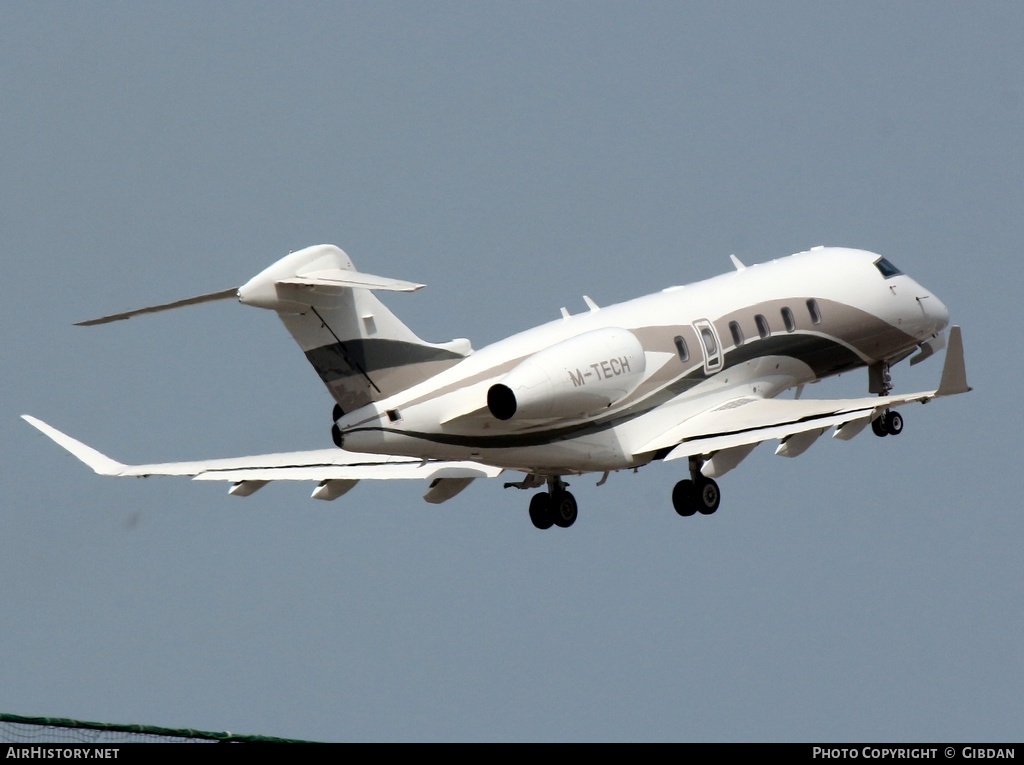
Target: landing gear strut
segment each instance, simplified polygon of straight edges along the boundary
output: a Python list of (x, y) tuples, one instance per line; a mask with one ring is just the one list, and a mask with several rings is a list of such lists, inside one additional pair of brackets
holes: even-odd
[[(880, 362), (869, 367), (869, 391), (885, 397), (890, 394), (893, 386), (890, 371), (890, 364), (886, 362)], [(898, 412), (886, 409), (870, 423), (872, 430), (876, 436), (883, 437), (889, 435), (899, 435), (903, 429), (903, 418)]]
[(549, 529), (553, 524), (565, 529), (575, 524), (578, 514), (578, 507), (575, 499), (571, 493), (566, 490), (568, 484), (562, 481), (560, 477), (555, 476), (547, 478), (548, 492), (539, 492), (532, 497), (529, 509), (530, 518), (536, 528), (541, 529)]
[(721, 494), (717, 484), (714, 480), (703, 475), (700, 471), (704, 461), (698, 457), (690, 457), (690, 464), (691, 478), (679, 481), (675, 486), (672, 493), (673, 507), (680, 516), (689, 517), (698, 512), (704, 515), (710, 515), (717, 511), (720, 504)]

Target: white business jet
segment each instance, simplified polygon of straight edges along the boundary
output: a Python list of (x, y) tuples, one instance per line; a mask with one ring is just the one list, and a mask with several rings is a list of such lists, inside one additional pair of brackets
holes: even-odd
[[(715, 479), (738, 465), (762, 441), (777, 440), (776, 455), (797, 457), (830, 428), (835, 439), (850, 439), (869, 425), (876, 436), (899, 435), (904, 422), (896, 407), (968, 391), (960, 329), (952, 326), (946, 340), (948, 309), (938, 298), (877, 253), (824, 246), (749, 268), (733, 256), (733, 272), (604, 308), (585, 297), (589, 310), (573, 316), (563, 307), (560, 318), (475, 351), (464, 338), (440, 344), (423, 342), (374, 296), (373, 291), (414, 291), (423, 285), (357, 272), (348, 256), (334, 245), (318, 245), (289, 254), (240, 287), (82, 322), (96, 324), (227, 297), (277, 313), (334, 398), (332, 437), (337, 448), (181, 463), (125, 465), (28, 415), (23, 418), (100, 474), (119, 476), (182, 475), (231, 482), (230, 493), (246, 497), (273, 480), (315, 481), (314, 499), (335, 500), (363, 479), (426, 479), (426, 501), (443, 503), (479, 477), (494, 477), (507, 470), (518, 475), (505, 488), (536, 489), (528, 508), (536, 528), (570, 527), (577, 519), (577, 505), (565, 477), (597, 472), (602, 486), (611, 471), (636, 469), (655, 461), (682, 461), (684, 475), (671, 492), (678, 515), (713, 514), (721, 496)], [(946, 346), (946, 355), (937, 389), (904, 395), (893, 394), (889, 367), (908, 357), (914, 365)], [(868, 397), (817, 401), (799, 397), (805, 384), (860, 367), (868, 369)], [(793, 388), (796, 398), (777, 398)]]

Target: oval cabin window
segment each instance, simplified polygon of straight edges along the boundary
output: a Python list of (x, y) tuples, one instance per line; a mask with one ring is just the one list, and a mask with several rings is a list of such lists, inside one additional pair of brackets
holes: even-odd
[(809, 315), (813, 324), (817, 325), (821, 323), (821, 314), (816, 299), (808, 299), (806, 303)]
[(689, 356), (688, 350), (684, 337), (676, 335), (674, 339), (674, 343), (680, 360), (684, 362), (688, 360)]
[(739, 346), (743, 344), (744, 338), (741, 328), (737, 321), (733, 321), (728, 324), (735, 346)]
[(781, 315), (787, 332), (793, 332), (796, 327), (795, 320), (792, 311), (787, 307), (783, 307), (781, 310)]
[(755, 321), (760, 339), (766, 339), (770, 334), (770, 328), (767, 320), (765, 316), (759, 314), (755, 316)]

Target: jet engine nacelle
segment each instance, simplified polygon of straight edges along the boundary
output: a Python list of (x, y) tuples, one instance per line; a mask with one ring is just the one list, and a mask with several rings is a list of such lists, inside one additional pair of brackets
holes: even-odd
[(634, 334), (623, 328), (605, 328), (588, 332), (560, 342), (528, 357), (488, 390), (487, 407), (498, 420), (568, 418), (592, 414), (608, 407), (623, 399), (637, 388), (644, 376), (646, 363), (643, 347)]

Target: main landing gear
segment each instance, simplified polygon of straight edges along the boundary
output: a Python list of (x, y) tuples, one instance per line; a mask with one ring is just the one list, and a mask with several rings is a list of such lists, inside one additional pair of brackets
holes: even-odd
[(331, 430), (332, 439), (335, 445), (339, 448), (343, 448), (343, 435), (337, 423), (340, 419), (344, 416), (345, 412), (339, 404), (335, 404), (332, 411), (332, 418), (333, 424)]
[(712, 479), (702, 475), (700, 471), (703, 461), (697, 457), (690, 457), (690, 466), (691, 478), (679, 481), (675, 486), (672, 493), (672, 499), (673, 507), (680, 516), (689, 517), (698, 512), (704, 515), (710, 515), (717, 511), (720, 504), (721, 495), (717, 483)]
[(887, 410), (871, 422), (871, 428), (875, 435), (881, 437), (889, 435), (898, 435), (902, 432), (904, 424), (902, 416), (897, 411)]
[[(545, 530), (555, 526), (567, 528), (574, 524), (578, 515), (578, 507), (574, 496), (567, 490), (568, 484), (555, 475), (546, 479), (548, 490), (538, 492), (530, 499), (529, 514), (531, 521), (536, 528)], [(691, 478), (677, 482), (672, 494), (672, 502), (677, 513), (682, 516), (691, 516), (697, 513), (710, 516), (718, 509), (721, 497), (718, 485), (714, 480), (702, 475), (700, 471), (704, 461), (699, 457), (690, 457)], [(544, 479), (538, 476), (532, 475), (522, 482), (505, 484), (507, 488), (513, 487), (523, 489), (538, 487)]]
[(549, 491), (536, 493), (531, 499), (529, 510), (530, 518), (536, 528), (541, 529), (549, 529), (554, 525), (564, 528), (571, 527), (578, 517), (578, 508), (576, 500), (571, 493), (566, 490), (567, 484), (558, 477), (549, 477), (547, 481)]

